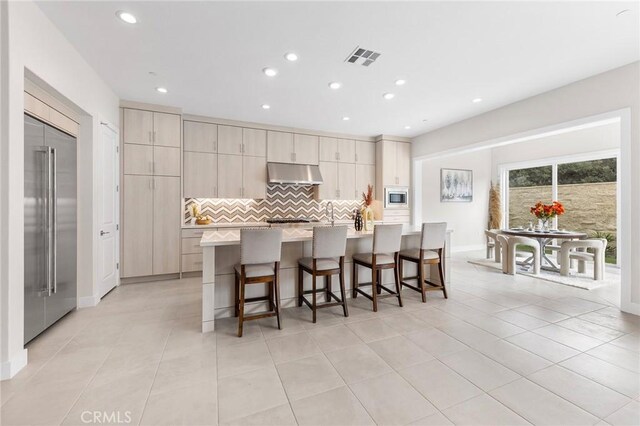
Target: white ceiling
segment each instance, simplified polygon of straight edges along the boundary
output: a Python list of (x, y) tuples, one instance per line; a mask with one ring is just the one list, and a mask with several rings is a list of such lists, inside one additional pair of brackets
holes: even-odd
[[(223, 118), (370, 136), (381, 134), (413, 136), (640, 59), (638, 2), (221, 2), (81, 2), (44, 2), (38, 5), (122, 99), (182, 107), (184, 112)], [(383, 53), (370, 68), (343, 62), (357, 45)], [(135, 25), (124, 24), (114, 16), (117, 10), (131, 11), (140, 21)], [(268, 78), (260, 71), (267, 66), (280, 70), (275, 78)], [(301, 57), (297, 63), (287, 62), (283, 56), (291, 50)], [(343, 87), (335, 92), (327, 87), (330, 81), (342, 81)], [(164, 95), (154, 91), (157, 86), (166, 86), (170, 92)], [(390, 102), (382, 98), (385, 91), (397, 94)], [(406, 86), (395, 87), (395, 79), (406, 78)], [(475, 97), (484, 98), (482, 103), (471, 103)], [(260, 108), (265, 103), (272, 105), (270, 111)], [(622, 9), (632, 9), (617, 18)]]

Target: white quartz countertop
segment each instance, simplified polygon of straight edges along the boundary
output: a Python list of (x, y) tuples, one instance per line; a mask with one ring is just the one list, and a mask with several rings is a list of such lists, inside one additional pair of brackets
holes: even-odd
[[(183, 224), (181, 229), (196, 229), (219, 228), (237, 228), (260, 227), (268, 227), (272, 224), (265, 222), (228, 222), (226, 223), (213, 223), (206, 225), (197, 225)], [(295, 227), (320, 225), (321, 226), (329, 225), (329, 221), (320, 221), (318, 222), (288, 224), (276, 224), (282, 227), (287, 226)], [(353, 225), (353, 220), (336, 220), (335, 224), (342, 224)]]
[[(200, 245), (204, 247), (211, 246), (219, 246), (240, 245), (240, 230), (221, 230), (219, 231), (208, 231), (203, 234)], [(282, 243), (311, 241), (313, 237), (313, 231), (308, 229), (284, 228)], [(347, 239), (369, 238), (373, 236), (373, 231), (359, 231), (349, 228), (347, 235)], [(402, 236), (419, 235), (421, 232), (421, 227), (404, 226)]]

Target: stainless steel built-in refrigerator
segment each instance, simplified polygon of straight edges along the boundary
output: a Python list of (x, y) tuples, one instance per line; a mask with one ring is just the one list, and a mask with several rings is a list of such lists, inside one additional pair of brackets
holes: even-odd
[(77, 244), (76, 240), (77, 220), (76, 206), (77, 180), (76, 139), (69, 135), (25, 114), (24, 119), (24, 160), (25, 164), (24, 187), (24, 342), (28, 342), (76, 307), (77, 288), (76, 271)]

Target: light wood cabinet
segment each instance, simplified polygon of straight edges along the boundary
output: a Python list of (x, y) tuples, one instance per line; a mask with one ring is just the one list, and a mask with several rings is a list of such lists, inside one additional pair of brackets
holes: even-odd
[(319, 163), (318, 158), (318, 136), (294, 134), (294, 162), (298, 164), (312, 164), (316, 165)]
[(359, 164), (363, 164), (376, 165), (376, 144), (374, 143), (362, 141), (355, 141), (355, 162)]
[(356, 169), (355, 164), (345, 163), (338, 163), (338, 199), (345, 200), (352, 200), (356, 199)]
[[(382, 151), (382, 157), (378, 163), (382, 168), (382, 180), (383, 186), (392, 185), (398, 185), (396, 169), (397, 166), (396, 143), (391, 141), (382, 141)], [(381, 190), (384, 188), (378, 188)]]
[(376, 171), (374, 165), (364, 164), (356, 164), (356, 191), (357, 199), (361, 198), (362, 193), (366, 193), (368, 185), (375, 186)]
[(333, 162), (337, 161), (337, 155), (338, 151), (337, 144), (337, 139), (328, 137), (319, 137), (319, 162)]
[[(122, 230), (123, 249), (122, 258), (122, 273), (124, 277), (135, 277), (153, 275), (153, 220), (152, 216), (154, 207), (153, 194), (153, 176), (124, 175), (123, 200), (124, 204)], [(179, 223), (175, 223), (174, 227), (178, 228)]]
[(180, 148), (181, 119), (179, 115), (173, 114), (154, 112), (153, 115), (153, 144), (157, 146), (168, 146)]
[(260, 157), (244, 156), (242, 168), (243, 174), (242, 178), (243, 186), (242, 197), (252, 199), (264, 199), (266, 196), (267, 178), (266, 161), (266, 157)]
[(180, 176), (180, 148), (155, 146), (153, 148), (153, 167), (154, 175), (171, 176)]
[(396, 142), (396, 166), (397, 184), (401, 186), (410, 186), (411, 178), (411, 144), (409, 143)]
[[(380, 177), (382, 186), (410, 186), (411, 176), (411, 147), (410, 143), (383, 140), (378, 142), (377, 153), (377, 165), (379, 169)], [(383, 188), (377, 188), (377, 190), (383, 191)]]
[(184, 121), (184, 138), (183, 143), (185, 151), (206, 152), (213, 153), (217, 152), (218, 126), (214, 124), (194, 121)]
[(266, 157), (267, 153), (267, 132), (264, 130), (247, 128), (243, 128), (242, 131), (243, 154), (246, 156), (257, 157)]
[(338, 199), (338, 163), (331, 161), (333, 162), (320, 162), (319, 165), (320, 172), (323, 178), (323, 183), (315, 187), (315, 198), (321, 200), (333, 200)]
[(229, 154), (242, 155), (243, 149), (243, 129), (239, 127), (222, 125), (218, 125), (218, 154)]
[(242, 193), (243, 163), (243, 157), (239, 155), (234, 155), (218, 154), (218, 198), (242, 198)]
[(149, 145), (128, 144), (124, 144), (124, 156), (123, 163), (124, 161), (123, 174), (140, 175), (153, 175), (153, 147)]
[(138, 144), (153, 145), (153, 136), (154, 126), (153, 119), (154, 113), (150, 111), (131, 109), (124, 109), (123, 116), (123, 139), (124, 143), (133, 144)]
[(267, 159), (269, 162), (294, 163), (294, 149), (293, 134), (284, 132), (268, 131), (267, 134)]
[(192, 152), (185, 151), (183, 154), (184, 158), (183, 181), (183, 194), (185, 198), (217, 198), (218, 158), (217, 154)]
[[(181, 229), (180, 177), (154, 176), (153, 207), (150, 212), (153, 216), (153, 266), (152, 271), (153, 275), (176, 273), (180, 273), (180, 233)], [(149, 219), (149, 211), (141, 210), (140, 215)]]
[(337, 139), (337, 151), (338, 155), (337, 157), (337, 161), (343, 163), (355, 163), (356, 153), (356, 149), (355, 140), (347, 139)]

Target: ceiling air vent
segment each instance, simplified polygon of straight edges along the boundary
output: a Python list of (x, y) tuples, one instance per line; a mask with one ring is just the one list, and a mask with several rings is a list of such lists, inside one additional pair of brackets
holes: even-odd
[(345, 61), (351, 63), (358, 64), (364, 66), (369, 66), (379, 58), (381, 54), (377, 52), (370, 50), (365, 49), (358, 46), (354, 50), (346, 59)]

